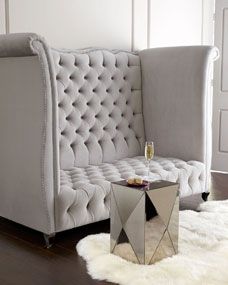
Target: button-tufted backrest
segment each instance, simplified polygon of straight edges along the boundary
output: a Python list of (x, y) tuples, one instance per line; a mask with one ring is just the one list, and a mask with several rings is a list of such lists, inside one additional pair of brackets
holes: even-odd
[(142, 154), (144, 142), (144, 129), (142, 111), (141, 80), (141, 73), (139, 56), (132, 53), (120, 51), (96, 50), (91, 50), (84, 51), (60, 51), (52, 50), (56, 75), (56, 79), (58, 95), (59, 134), (60, 152), (60, 164), (62, 169), (67, 169), (76, 166), (83, 167), (89, 165), (98, 165), (103, 162), (112, 162), (117, 159), (136, 156)]

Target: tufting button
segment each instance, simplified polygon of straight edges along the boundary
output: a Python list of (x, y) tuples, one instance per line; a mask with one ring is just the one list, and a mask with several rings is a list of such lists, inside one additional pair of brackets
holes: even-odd
[(62, 135), (64, 136), (65, 135), (65, 131), (62, 131), (61, 134)]
[(124, 117), (124, 114), (122, 112), (121, 117)]
[(122, 93), (122, 89), (119, 89), (119, 93)]
[(110, 91), (110, 89), (106, 89), (106, 93), (109, 93)]
[(56, 77), (56, 80), (60, 80), (60, 78), (58, 74)]
[(97, 91), (95, 87), (93, 90), (92, 88), (92, 92), (96, 93), (95, 92)]
[(82, 93), (82, 89), (79, 89), (78, 92), (81, 93)]
[(71, 143), (70, 146), (72, 149), (74, 147), (74, 143)]
[(100, 104), (102, 107), (104, 104), (104, 102), (102, 100)]
[(72, 106), (76, 107), (74, 106), (76, 106), (76, 102), (74, 101), (72, 104)]
[(113, 105), (116, 105), (116, 101), (115, 102), (114, 100)]
[(73, 80), (75, 77), (72, 75), (70, 75), (69, 78), (71, 80)]
[(111, 80), (114, 80), (114, 76), (113, 77), (112, 75)]
[(101, 76), (98, 76), (98, 80), (101, 80)]
[(67, 116), (66, 119), (68, 122), (70, 120), (70, 116)]
[(87, 80), (88, 80), (88, 76), (84, 76), (84, 79)]
[(123, 79), (126, 80), (126, 76), (124, 76)]
[(126, 102), (126, 105), (130, 104), (129, 103), (128, 99)]

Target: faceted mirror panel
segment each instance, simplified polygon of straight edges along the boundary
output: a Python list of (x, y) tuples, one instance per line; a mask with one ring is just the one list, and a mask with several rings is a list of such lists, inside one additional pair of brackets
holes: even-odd
[(166, 231), (163, 236), (150, 262), (150, 264), (152, 264), (158, 261), (159, 261), (164, 258), (167, 257), (171, 256), (175, 254), (175, 251), (171, 240), (169, 235), (167, 231)]
[(132, 212), (139, 201), (143, 194), (143, 192), (136, 190), (138, 189), (123, 186), (114, 184), (112, 184), (113, 191), (117, 204), (118, 209), (123, 226), (124, 225)]
[(139, 263), (139, 262), (138, 258), (137, 258), (135, 253), (124, 230), (122, 228), (122, 230), (119, 237), (116, 245), (114, 249), (113, 253), (125, 259), (126, 259), (135, 263)]
[(145, 198), (146, 196), (145, 204), (146, 202), (145, 206), (146, 220), (147, 221), (148, 221), (152, 219), (157, 216), (158, 216), (158, 213), (152, 202), (147, 193), (146, 192)]
[(143, 196), (138, 203), (133, 211), (125, 224), (124, 228), (127, 235), (135, 253), (136, 254), (139, 261), (139, 263), (144, 264), (144, 254), (145, 250), (144, 237), (144, 230), (145, 210), (144, 211), (145, 203), (145, 195), (143, 195)]
[(116, 206), (116, 201), (112, 189), (111, 192), (111, 201), (110, 216), (112, 217), (111, 220), (111, 241), (110, 239), (111, 245), (111, 252), (112, 252), (116, 244), (118, 238), (122, 229), (122, 225), (118, 211), (117, 204)]
[(174, 186), (165, 187), (161, 189), (151, 190), (150, 190), (147, 192), (150, 198), (158, 213), (166, 225), (167, 226), (169, 222), (170, 216), (177, 196), (178, 188), (175, 184)]
[(145, 264), (149, 264), (150, 261), (166, 229), (166, 226), (161, 218), (158, 214), (155, 207), (154, 206), (148, 195), (147, 194), (149, 193), (146, 193), (146, 203), (145, 209), (146, 213), (145, 230)]
[(172, 213), (170, 219), (168, 227), (168, 231), (172, 241), (175, 251), (175, 253), (178, 253), (178, 242), (179, 224), (179, 197), (177, 197)]

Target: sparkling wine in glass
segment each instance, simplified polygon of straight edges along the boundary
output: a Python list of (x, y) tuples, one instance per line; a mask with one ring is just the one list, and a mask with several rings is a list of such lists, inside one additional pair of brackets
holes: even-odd
[(154, 143), (151, 141), (146, 141), (145, 146), (145, 158), (147, 162), (148, 171), (148, 175), (147, 179), (149, 182), (149, 175), (150, 171), (149, 166), (150, 166), (150, 162), (153, 158), (154, 154)]

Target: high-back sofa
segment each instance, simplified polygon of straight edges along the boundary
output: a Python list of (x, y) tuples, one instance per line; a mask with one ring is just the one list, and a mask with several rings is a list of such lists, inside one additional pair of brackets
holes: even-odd
[(146, 163), (143, 156), (145, 139), (154, 141), (156, 155), (150, 165), (151, 179), (156, 180), (162, 179), (180, 183), (180, 197), (208, 191), (210, 166), (211, 122), (211, 98), (208, 92), (210, 85), (210, 66), (217, 53), (215, 48), (207, 46), (179, 47), (149, 49), (138, 52), (131, 52), (119, 50), (94, 49), (76, 50), (59, 50), (50, 48), (43, 38), (35, 34), (11, 34), (0, 36), (0, 208), (0, 215), (4, 217), (42, 232), (46, 234), (50, 234), (109, 218), (110, 200), (110, 182), (128, 178), (136, 175), (143, 176), (147, 173)]

